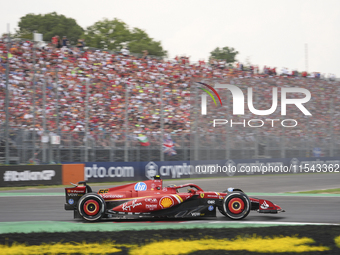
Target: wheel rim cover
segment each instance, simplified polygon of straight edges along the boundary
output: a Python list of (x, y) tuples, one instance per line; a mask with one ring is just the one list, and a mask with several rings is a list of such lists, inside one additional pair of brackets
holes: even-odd
[(236, 214), (241, 214), (239, 213), (243, 212), (245, 205), (243, 200), (239, 198), (234, 198), (230, 200), (228, 204), (228, 208), (230, 212)]
[(100, 207), (97, 201), (95, 200), (89, 200), (84, 203), (83, 207), (85, 214), (86, 214), (90, 216), (96, 215), (99, 212), (100, 208)]

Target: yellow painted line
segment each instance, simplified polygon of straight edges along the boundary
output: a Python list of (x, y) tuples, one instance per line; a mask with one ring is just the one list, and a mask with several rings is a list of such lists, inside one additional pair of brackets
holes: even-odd
[(89, 243), (84, 242), (80, 243), (67, 243), (45, 244), (28, 246), (24, 244), (18, 244), (14, 243), (14, 244), (10, 246), (4, 245), (0, 245), (0, 254), (12, 255), (23, 254), (28, 255), (32, 255), (41, 254), (42, 250), (46, 254), (107, 254), (118, 253), (122, 252), (121, 246), (122, 247), (130, 248), (135, 246), (131, 245), (118, 245), (113, 242), (97, 243)]
[[(31, 255), (40, 254), (42, 250), (47, 254), (109, 254), (122, 252), (122, 248), (128, 249), (129, 255), (174, 255), (187, 254), (199, 251), (225, 250), (226, 251), (244, 251), (264, 253), (282, 253), (286, 252), (293, 253), (311, 252), (318, 251), (327, 251), (331, 248), (324, 246), (316, 246), (313, 239), (305, 237), (291, 237), (287, 236), (273, 237), (261, 237), (254, 235), (252, 237), (246, 238), (238, 237), (234, 239), (213, 239), (209, 238), (194, 240), (185, 240), (181, 239), (157, 241), (140, 246), (127, 244), (117, 244), (113, 241), (109, 241), (102, 243), (85, 243), (87, 242), (78, 243), (74, 242), (70, 243), (59, 243), (35, 245), (29, 246), (25, 244), (0, 245), (0, 254), (14, 255), (19, 254), (24, 254)], [(336, 244), (340, 246), (340, 236), (335, 239)]]
[(176, 240), (166, 240), (155, 242), (136, 248), (132, 248), (129, 253), (132, 255), (170, 255), (189, 254), (197, 251), (214, 250), (237, 251), (244, 251), (264, 253), (270, 253), (297, 252), (295, 253), (318, 251), (326, 251), (331, 249), (324, 246), (313, 246), (314, 240), (310, 238), (304, 237), (300, 238), (296, 237), (260, 237), (254, 236), (250, 238), (243, 238), (239, 237), (233, 240), (227, 239), (211, 239), (189, 240), (178, 239)]
[(340, 248), (340, 236), (339, 236), (334, 239), (334, 240), (337, 247)]

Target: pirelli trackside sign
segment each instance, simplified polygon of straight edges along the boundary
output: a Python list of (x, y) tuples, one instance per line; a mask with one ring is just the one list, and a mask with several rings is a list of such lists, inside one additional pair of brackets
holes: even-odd
[(62, 184), (62, 165), (19, 165), (15, 166), (0, 166), (0, 187), (21, 186), (46, 185), (58, 185)]

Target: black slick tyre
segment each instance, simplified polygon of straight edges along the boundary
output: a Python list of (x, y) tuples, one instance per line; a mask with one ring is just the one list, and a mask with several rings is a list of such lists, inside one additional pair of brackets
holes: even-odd
[(88, 221), (96, 221), (100, 219), (104, 214), (106, 207), (104, 199), (102, 197), (95, 193), (88, 193), (83, 196), (82, 196), (78, 202), (77, 209), (82, 218)]
[(247, 195), (242, 192), (236, 191), (237, 192), (232, 192), (227, 195), (223, 200), (223, 209), (224, 215), (234, 220), (239, 220), (244, 218), (249, 214), (251, 207), (251, 203)]

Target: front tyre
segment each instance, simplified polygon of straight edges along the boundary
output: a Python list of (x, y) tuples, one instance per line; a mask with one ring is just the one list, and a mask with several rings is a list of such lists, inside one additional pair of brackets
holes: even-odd
[(105, 202), (102, 197), (95, 193), (88, 193), (81, 197), (81, 198), (78, 203), (77, 208), (79, 213), (85, 220), (90, 221), (95, 221), (100, 219), (104, 214), (106, 208), (105, 203)]
[(251, 204), (249, 199), (247, 195), (242, 192), (237, 191), (235, 192), (229, 193), (223, 200), (223, 209), (224, 215), (234, 220), (239, 220), (245, 218), (249, 213), (251, 208)]

